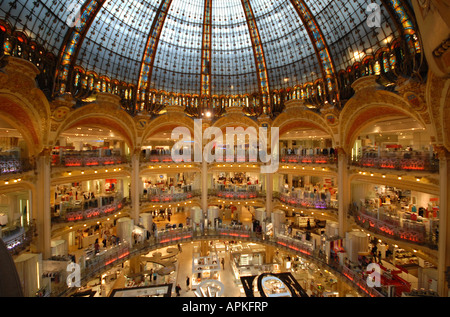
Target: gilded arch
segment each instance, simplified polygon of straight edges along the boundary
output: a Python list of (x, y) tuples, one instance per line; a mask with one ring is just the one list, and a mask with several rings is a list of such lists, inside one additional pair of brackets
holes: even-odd
[(299, 106), (299, 105), (292, 104), (285, 109), (272, 123), (272, 127), (279, 127), (279, 135), (281, 136), (287, 132), (292, 129), (300, 126), (304, 127), (308, 127), (318, 129), (326, 133), (331, 137), (333, 144), (337, 141), (335, 139), (335, 134), (324, 117), (318, 114)]
[(388, 91), (372, 89), (371, 88), (358, 92), (348, 101), (340, 115), (340, 138), (339, 142), (347, 153), (350, 151), (359, 132), (365, 127), (375, 122), (385, 118), (400, 117), (407, 116), (417, 120), (423, 127), (427, 126), (420, 114), (408, 103), (400, 96), (394, 93)]
[(120, 134), (128, 144), (130, 148), (134, 148), (136, 144), (136, 133), (135, 124), (131, 117), (126, 112), (115, 105), (107, 102), (100, 102), (87, 105), (68, 114), (67, 116), (56, 129), (54, 136), (51, 141), (52, 145), (56, 143), (57, 139), (63, 131), (74, 127), (78, 125), (90, 125), (109, 128)]
[(150, 137), (160, 132), (170, 130), (180, 126), (188, 128), (192, 136), (194, 132), (194, 120), (186, 115), (181, 111), (169, 111), (164, 114), (155, 118), (147, 123), (141, 135), (141, 143)]

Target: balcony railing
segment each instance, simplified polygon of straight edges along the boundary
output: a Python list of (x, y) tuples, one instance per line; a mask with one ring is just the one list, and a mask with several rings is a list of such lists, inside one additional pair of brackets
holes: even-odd
[(320, 209), (324, 210), (337, 211), (338, 207), (338, 202), (334, 200), (328, 201), (319, 199), (311, 198), (302, 198), (291, 196), (284, 194), (279, 194), (278, 199), (283, 203), (290, 206), (298, 208), (313, 209)]
[(115, 213), (121, 210), (129, 204), (125, 199), (115, 199), (108, 204), (101, 206), (98, 205), (94, 207), (87, 205), (81, 204), (72, 208), (71, 207), (67, 207), (55, 215), (55, 211), (53, 209), (54, 215), (52, 218), (52, 223), (70, 222), (74, 222), (98, 218), (110, 215)]
[(7, 157), (0, 157), (0, 176), (8, 175), (12, 175), (25, 172), (32, 170), (35, 166), (34, 165), (31, 161), (27, 159), (23, 159)]
[(281, 157), (280, 160), (281, 163), (307, 164), (333, 164), (337, 163), (337, 160), (335, 155), (310, 155), (304, 156), (300, 155), (296, 155), (290, 154), (292, 155), (286, 155)]
[(165, 203), (178, 202), (185, 201), (201, 195), (200, 191), (196, 190), (193, 191), (176, 193), (172, 193), (150, 194), (144, 194), (140, 196), (140, 201), (143, 203), (147, 202), (152, 203)]
[(83, 167), (110, 166), (115, 165), (124, 164), (129, 162), (129, 158), (125, 156), (85, 156), (82, 155), (78, 156), (71, 156), (63, 157), (60, 161), (56, 161), (52, 162), (52, 166), (57, 167)]
[[(384, 296), (374, 288), (369, 287), (366, 282), (359, 273), (351, 271), (349, 268), (341, 265), (332, 259), (324, 257), (322, 253), (318, 249), (314, 250), (312, 245), (298, 239), (288, 237), (283, 235), (277, 236), (269, 236), (262, 233), (235, 227), (230, 225), (213, 228), (208, 228), (203, 230), (195, 229), (188, 227), (160, 231), (155, 235), (143, 242), (132, 245), (123, 242), (118, 245), (113, 246), (97, 255), (90, 253), (84, 261), (85, 265), (81, 269), (81, 282), (87, 282), (102, 272), (107, 270), (137, 255), (144, 254), (157, 249), (180, 243), (206, 239), (217, 239), (230, 238), (260, 243), (277, 247), (296, 254), (314, 262), (319, 265), (333, 271), (337, 275), (349, 282), (353, 283), (354, 287), (362, 294), (366, 296), (377, 297)], [(58, 294), (52, 294), (55, 296), (66, 296), (74, 289), (67, 288)]]
[(25, 227), (21, 227), (17, 226), (13, 229), (7, 231), (3, 231), (1, 238), (4, 242), (9, 252), (13, 255), (20, 253), (23, 250), (27, 248), (30, 244), (36, 231), (36, 227), (33, 222)]
[(364, 207), (362, 210), (354, 212), (355, 222), (363, 228), (374, 233), (398, 240), (404, 241), (428, 247), (433, 249), (437, 249), (438, 238), (437, 233), (431, 228), (426, 228), (425, 223), (415, 222), (417, 223), (403, 221), (401, 224), (399, 219), (378, 219), (375, 216), (365, 212)]
[(260, 191), (233, 191), (209, 190), (209, 194), (216, 197), (221, 198), (228, 200), (238, 200), (255, 199), (262, 196)]
[(422, 171), (435, 173), (439, 172), (439, 160), (428, 155), (420, 154), (412, 154), (408, 153), (404, 154), (399, 154), (394, 156), (388, 155), (383, 155), (379, 156), (374, 153), (368, 153), (361, 156), (355, 157), (349, 161), (351, 165), (366, 168), (370, 168), (401, 171), (414, 171), (418, 172)]

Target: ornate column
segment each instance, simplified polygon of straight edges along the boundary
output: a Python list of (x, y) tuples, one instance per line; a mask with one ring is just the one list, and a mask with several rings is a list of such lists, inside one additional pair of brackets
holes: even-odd
[(348, 175), (348, 155), (342, 147), (337, 148), (338, 160), (338, 212), (339, 234), (340, 237), (344, 238), (347, 230), (348, 225), (347, 214), (350, 203), (350, 187)]
[(265, 177), (266, 177), (266, 205), (265, 203), (266, 211), (266, 215), (269, 215), (273, 210), (273, 173), (267, 173)]
[(140, 183), (139, 185), (140, 179), (139, 175), (140, 165), (140, 149), (134, 149), (131, 159), (131, 177), (130, 181), (131, 187), (131, 213), (130, 215), (136, 224), (139, 223), (140, 205)]
[(208, 181), (207, 183), (208, 177), (208, 167), (207, 162), (203, 157), (202, 162), (201, 183), (201, 207), (203, 211), (204, 215), (207, 211), (208, 205)]
[(37, 241), (36, 246), (38, 252), (42, 253), (43, 259), (48, 259), (51, 255), (51, 222), (50, 199), (51, 162), (51, 148), (45, 148), (36, 158), (36, 186), (35, 197), (33, 197), (33, 213), (36, 220)]
[(449, 182), (450, 176), (450, 152), (445, 147), (441, 146), (439, 147), (435, 147), (435, 150), (438, 154), (439, 160), (440, 190), (439, 213), (439, 226), (438, 249), (438, 292), (440, 297), (447, 297), (449, 288), (446, 279), (446, 271), (450, 271), (450, 217), (448, 216), (450, 192)]

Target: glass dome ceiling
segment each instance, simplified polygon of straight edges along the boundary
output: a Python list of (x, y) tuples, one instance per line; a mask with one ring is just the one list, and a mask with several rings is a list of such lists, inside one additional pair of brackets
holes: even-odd
[[(391, 42), (400, 32), (388, 11), (383, 6), (381, 12), (381, 27), (371, 28), (367, 25), (366, 0), (138, 0), (71, 0), (19, 0), (10, 2), (1, 1), (1, 14), (11, 23), (12, 27), (25, 33), (59, 57), (70, 28), (66, 23), (72, 8), (96, 2), (99, 10), (85, 13), (91, 14), (92, 22), (86, 24), (84, 32), (76, 44), (79, 50), (75, 57), (74, 63), (90, 71), (136, 85), (140, 84), (152, 89), (194, 94), (200, 94), (205, 80), (211, 95), (232, 95), (259, 92), (263, 84), (272, 91), (323, 78), (323, 67), (329, 59), (336, 73)], [(153, 33), (157, 38), (148, 68), (143, 66), (144, 55), (155, 41), (147, 41)], [(208, 69), (208, 76), (202, 79), (202, 64)], [(161, 29), (155, 28), (155, 17), (160, 23)], [(204, 34), (210, 25), (210, 37)], [(161, 11), (164, 4), (168, 8), (166, 12)], [(143, 74), (141, 70), (147, 71), (148, 79)]]

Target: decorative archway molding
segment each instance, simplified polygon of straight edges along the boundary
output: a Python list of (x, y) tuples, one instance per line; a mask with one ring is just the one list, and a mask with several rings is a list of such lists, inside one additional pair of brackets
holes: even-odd
[(47, 140), (50, 114), (50, 105), (45, 95), (36, 85), (35, 78), (39, 74), (39, 70), (30, 62), (23, 59), (8, 56), (4, 58), (7, 62), (3, 72), (0, 73), (0, 114), (7, 122), (21, 133), (27, 143), (31, 155), (37, 155), (42, 149)]
[[(369, 76), (358, 79), (352, 86), (355, 90), (355, 95), (348, 101), (340, 114), (339, 137), (339, 143), (345, 152), (349, 153), (359, 133), (366, 127), (380, 120), (396, 117), (403, 117), (407, 116), (416, 120), (425, 128), (430, 128), (430, 123), (423, 109), (420, 113), (415, 106), (401, 95), (385, 90), (375, 82), (375, 76)], [(420, 105), (421, 109), (424, 106)]]
[[(74, 112), (68, 111), (62, 117), (62, 121), (58, 122), (54, 119), (52, 123), (50, 145), (54, 145), (61, 134), (64, 131), (80, 125), (87, 125), (96, 126), (104, 128), (108, 128), (120, 134), (125, 140), (130, 148), (133, 149), (136, 144), (137, 134), (135, 122), (129, 114), (120, 108), (119, 97), (114, 95), (101, 93), (102, 94), (98, 94), (96, 102), (91, 103), (73, 111)], [(55, 112), (59, 110), (62, 107), (55, 109)]]
[(286, 106), (283, 112), (274, 119), (271, 126), (279, 128), (279, 133), (280, 137), (290, 130), (299, 127), (306, 127), (320, 130), (328, 134), (332, 140), (334, 145), (336, 142), (336, 132), (333, 128), (338, 126), (337, 115), (329, 122), (327, 120), (326, 115), (316, 113), (306, 108), (302, 100), (293, 100), (286, 103)]

